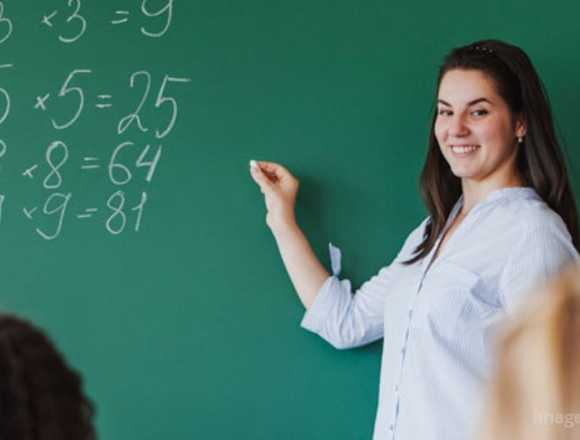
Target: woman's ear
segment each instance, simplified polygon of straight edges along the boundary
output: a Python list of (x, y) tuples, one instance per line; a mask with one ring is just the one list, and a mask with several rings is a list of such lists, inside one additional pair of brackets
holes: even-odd
[(527, 132), (527, 125), (524, 117), (522, 114), (518, 114), (516, 118), (515, 125), (515, 133), (516, 137), (520, 138), (525, 137), (525, 136)]

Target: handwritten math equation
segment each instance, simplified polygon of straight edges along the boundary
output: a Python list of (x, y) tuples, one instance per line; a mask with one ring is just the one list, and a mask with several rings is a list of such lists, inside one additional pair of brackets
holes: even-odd
[[(158, 77), (145, 70), (138, 70), (127, 75), (125, 86), (135, 89), (139, 99), (134, 102), (122, 100), (123, 111), (114, 128), (117, 139), (105, 154), (81, 153), (78, 146), (69, 144), (64, 133), (72, 127), (83, 124), (83, 116), (89, 107), (98, 112), (108, 111), (115, 103), (114, 96), (105, 90), (93, 90), (86, 84), (96, 84), (88, 80), (96, 74), (89, 66), (63, 73), (62, 83), (52, 90), (39, 91), (30, 104), (31, 111), (40, 113), (54, 133), (54, 138), (45, 144), (43, 157), (24, 166), (19, 177), (30, 183), (39, 185), (49, 194), (39, 203), (32, 202), (20, 207), (22, 216), (33, 225), (33, 229), (43, 240), (53, 240), (61, 236), (66, 222), (72, 219), (82, 222), (99, 221), (110, 234), (117, 235), (129, 229), (139, 233), (148, 201), (146, 189), (135, 195), (128, 194), (126, 185), (136, 181), (146, 187), (152, 182), (163, 154), (165, 142), (174, 129), (179, 115), (178, 95), (181, 88), (191, 81), (189, 77), (167, 73)], [(81, 40), (89, 26), (89, 20), (83, 15), (81, 0), (63, 0), (63, 9), (51, 11), (42, 16), (40, 23), (53, 31), (56, 38), (63, 44), (72, 44)], [(67, 173), (74, 169), (79, 174), (101, 173), (115, 187), (100, 206), (82, 206), (82, 201), (73, 203), (73, 193), (66, 190)], [(171, 27), (174, 10), (174, 0), (168, 0), (156, 10), (150, 9), (149, 0), (139, 0), (140, 6), (135, 10), (115, 10), (110, 25), (120, 25), (128, 22), (132, 14), (138, 13), (157, 22), (138, 29), (146, 38), (162, 38)], [(0, 64), (0, 127), (9, 122), (12, 112), (12, 93), (2, 86), (2, 75), (18, 75), (18, 66), (14, 64)], [(12, 38), (15, 25), (4, 4), (0, 0), (0, 47)], [(10, 146), (0, 132), (0, 161), (10, 154)], [(0, 193), (0, 226), (9, 196)], [(148, 141), (139, 143), (130, 137), (137, 134)], [(53, 106), (59, 109), (58, 114), (52, 111)]]
[[(47, 12), (42, 16), (40, 23), (47, 28), (53, 30), (56, 37), (61, 43), (70, 44), (79, 41), (85, 34), (89, 27), (89, 21), (85, 16), (82, 10), (83, 6), (81, 0), (63, 0), (63, 8)], [(167, 33), (171, 26), (174, 12), (174, 0), (168, 0), (156, 9), (150, 6), (151, 0), (140, 0), (140, 5), (137, 10), (112, 10), (112, 17), (109, 23), (116, 26), (127, 24), (133, 15), (139, 14), (152, 22), (150, 26), (140, 26), (139, 30), (142, 35), (152, 38), (161, 38)], [(0, 2), (0, 45), (11, 37), (14, 30), (14, 20), (5, 13), (4, 2)]]

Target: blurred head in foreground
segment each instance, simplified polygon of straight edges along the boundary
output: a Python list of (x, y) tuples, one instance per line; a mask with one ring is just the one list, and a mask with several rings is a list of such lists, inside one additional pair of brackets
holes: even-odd
[(78, 373), (70, 368), (63, 357), (44, 333), (29, 322), (11, 315), (0, 314), (0, 440), (91, 440), (96, 437), (92, 423), (93, 407), (84, 395), (82, 389), (82, 380)]
[(564, 272), (561, 276), (542, 288), (540, 292), (517, 318), (508, 323), (500, 343), (497, 367), (490, 383), (489, 395), (480, 432), (479, 440), (557, 440), (580, 439), (580, 267), (573, 267)]

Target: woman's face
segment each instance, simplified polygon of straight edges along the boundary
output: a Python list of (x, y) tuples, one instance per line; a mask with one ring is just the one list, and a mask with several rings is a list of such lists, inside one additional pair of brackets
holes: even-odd
[(484, 182), (500, 185), (506, 185), (518, 180), (515, 162), (517, 150), (517, 137), (525, 136), (525, 126), (519, 119), (514, 125), (512, 116), (506, 102), (496, 93), (494, 81), (481, 71), (473, 70), (453, 69), (444, 74), (439, 87), (435, 128), (435, 135), (443, 155), (449, 164), (453, 173), (464, 181)]

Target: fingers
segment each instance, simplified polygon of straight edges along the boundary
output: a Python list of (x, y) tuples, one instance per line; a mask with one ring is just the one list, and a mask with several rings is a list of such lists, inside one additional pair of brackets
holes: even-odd
[(260, 188), (262, 193), (266, 194), (266, 192), (272, 189), (272, 183), (270, 180), (257, 164), (255, 166), (252, 160), (250, 167), (250, 172), (252, 177), (257, 184)]
[(258, 161), (251, 160), (250, 163), (250, 170), (256, 170), (260, 174), (264, 176), (272, 183), (277, 183), (280, 179), (280, 173), (277, 164)]
[(286, 194), (296, 193), (298, 188), (298, 180), (283, 166), (274, 162), (250, 160), (250, 171), (254, 179), (261, 189), (262, 193), (267, 194), (271, 194), (274, 192), (281, 191)]
[(282, 165), (274, 162), (262, 161), (256, 161), (257, 165), (268, 175), (273, 176), (277, 179), (283, 179), (291, 176), (291, 173)]

